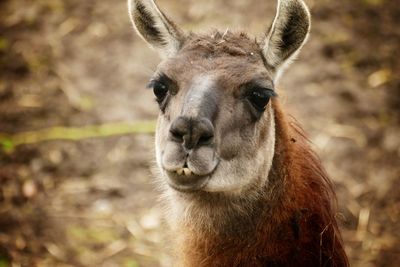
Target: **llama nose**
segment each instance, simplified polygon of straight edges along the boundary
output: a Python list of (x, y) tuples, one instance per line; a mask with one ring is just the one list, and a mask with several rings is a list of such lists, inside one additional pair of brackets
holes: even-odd
[(182, 143), (185, 148), (190, 150), (191, 149), (202, 146), (211, 144), (213, 140), (214, 134), (214, 128), (210, 120), (206, 118), (194, 118), (190, 117), (180, 116), (172, 123), (170, 130), (170, 135), (172, 140), (176, 142)]

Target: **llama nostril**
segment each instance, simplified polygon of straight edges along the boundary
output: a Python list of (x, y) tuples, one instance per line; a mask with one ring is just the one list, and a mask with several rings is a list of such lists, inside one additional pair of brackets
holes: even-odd
[(214, 137), (214, 128), (210, 121), (207, 119), (202, 118), (195, 126), (194, 134), (194, 138), (196, 141), (196, 145), (207, 145), (211, 143), (213, 141)]
[(183, 142), (183, 138), (184, 134), (180, 133), (179, 131), (171, 129), (170, 131), (172, 139), (175, 141), (179, 142)]
[(201, 136), (198, 141), (198, 145), (206, 145), (211, 143), (213, 139), (214, 136), (212, 135), (203, 135), (205, 136)]
[(182, 144), (186, 149), (190, 150), (199, 146), (211, 144), (213, 140), (214, 136), (214, 128), (210, 120), (206, 118), (191, 118), (180, 116), (172, 123), (170, 130), (170, 140)]
[(184, 139), (185, 136), (189, 134), (190, 131), (189, 126), (189, 122), (187, 118), (180, 116), (182, 117), (178, 117), (172, 124), (170, 128), (170, 138), (174, 141), (179, 143), (183, 143)]

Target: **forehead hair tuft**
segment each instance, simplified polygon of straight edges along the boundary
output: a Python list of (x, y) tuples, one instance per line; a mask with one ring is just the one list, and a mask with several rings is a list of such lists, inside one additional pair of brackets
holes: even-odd
[(182, 51), (198, 51), (204, 53), (208, 55), (219, 56), (247, 56), (255, 54), (260, 52), (260, 46), (256, 39), (249, 37), (246, 33), (240, 32), (238, 33), (227, 30), (222, 32), (216, 30), (209, 34), (196, 34), (192, 33), (189, 35), (182, 48)]

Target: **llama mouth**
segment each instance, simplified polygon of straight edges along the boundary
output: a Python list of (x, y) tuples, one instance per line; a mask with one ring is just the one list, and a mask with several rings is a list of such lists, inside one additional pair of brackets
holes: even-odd
[(163, 168), (165, 172), (168, 185), (175, 190), (181, 192), (187, 193), (199, 191), (203, 191), (212, 177), (219, 164), (219, 159), (214, 158), (213, 162), (207, 166), (208, 170), (204, 170), (205, 168), (199, 168), (199, 166), (193, 166), (190, 161), (185, 162), (182, 167), (170, 169)]
[(168, 185), (175, 190), (184, 193), (190, 193), (202, 190), (207, 184), (211, 177), (211, 175), (204, 175), (200, 176), (195, 174), (187, 168), (183, 168), (175, 172), (167, 172), (168, 178)]

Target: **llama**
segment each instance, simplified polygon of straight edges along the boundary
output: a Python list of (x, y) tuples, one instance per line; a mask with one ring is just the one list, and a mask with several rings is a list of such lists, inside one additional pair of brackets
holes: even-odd
[(301, 128), (286, 117), (279, 103), (275, 86), (280, 76), (305, 43), (310, 30), (310, 14), (303, 0), (278, 0), (277, 13), (269, 30), (260, 41), (244, 33), (222, 32), (214, 31), (208, 34), (187, 33), (182, 30), (160, 10), (153, 0), (128, 0), (129, 13), (136, 32), (163, 58), (149, 84), (153, 91), (160, 108), (156, 129), (155, 144), (157, 183), (162, 191), (162, 202), (166, 207), (166, 216), (176, 241), (177, 265), (190, 267), (229, 266), (308, 266), (349, 266), (335, 217), (334, 194), (331, 183), (318, 158), (311, 149)]

